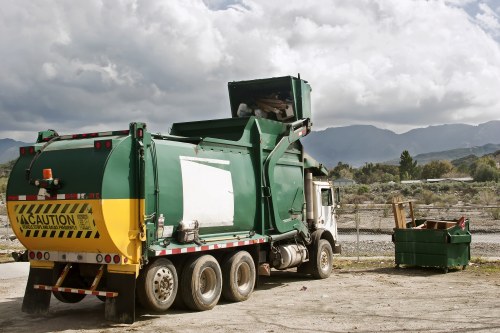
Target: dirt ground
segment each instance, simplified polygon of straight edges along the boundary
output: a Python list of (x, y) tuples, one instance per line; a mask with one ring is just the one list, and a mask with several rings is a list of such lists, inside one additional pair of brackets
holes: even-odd
[[(248, 301), (240, 303), (220, 303), (213, 310), (204, 312), (190, 312), (171, 310), (164, 314), (151, 314), (138, 309), (137, 321), (131, 325), (112, 324), (104, 320), (104, 304), (90, 295), (79, 304), (63, 304), (53, 298), (49, 315), (39, 317), (26, 315), (20, 311), (27, 276), (9, 278), (8, 273), (0, 277), (0, 332), (160, 332), (380, 332), (500, 332), (500, 263), (490, 264), (481, 263), (470, 265), (465, 271), (455, 270), (447, 274), (432, 268), (407, 268), (395, 269), (390, 259), (373, 259), (369, 262), (354, 263), (344, 259), (337, 259), (335, 268), (330, 278), (323, 280), (314, 280), (291, 271), (273, 273), (271, 277), (261, 278), (259, 287)], [(10, 265), (27, 265), (21, 263)]]

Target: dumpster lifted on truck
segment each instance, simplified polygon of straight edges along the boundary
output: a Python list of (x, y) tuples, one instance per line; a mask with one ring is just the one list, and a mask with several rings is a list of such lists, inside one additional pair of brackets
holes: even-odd
[(30, 269), (22, 310), (28, 313), (47, 312), (52, 294), (61, 302), (76, 303), (88, 295), (95, 295), (105, 302), (105, 317), (116, 322), (132, 323), (135, 319), (135, 300), (151, 311), (165, 311), (175, 302), (197, 311), (213, 309), (221, 295), (228, 301), (244, 301), (251, 295), (259, 273), (269, 275), (271, 268), (284, 269), (294, 267), (317, 278), (326, 278), (331, 274), (333, 253), (340, 251), (334, 214), (335, 198), (330, 182), (314, 181), (313, 175), (327, 175), (324, 167), (305, 154), (299, 139), (311, 131), (310, 87), (306, 81), (290, 76), (228, 83), (232, 118), (173, 124), (169, 136), (148, 132), (145, 123), (131, 123), (127, 130), (61, 136), (51, 130), (40, 132), (35, 145), (20, 148), (20, 155), (10, 175), (7, 190), (8, 213), (14, 232), (28, 250)]

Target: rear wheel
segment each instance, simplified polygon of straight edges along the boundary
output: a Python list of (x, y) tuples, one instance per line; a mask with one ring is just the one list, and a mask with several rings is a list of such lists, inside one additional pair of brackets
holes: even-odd
[(245, 251), (239, 251), (229, 256), (225, 261), (222, 268), (223, 276), (222, 294), (227, 301), (239, 302), (247, 300), (253, 292), (256, 274), (255, 267), (253, 259), (249, 253)]
[(141, 272), (137, 281), (137, 299), (142, 306), (147, 309), (158, 312), (166, 311), (172, 304), (175, 298), (178, 288), (178, 278), (176, 270), (174, 266), (170, 260), (161, 257), (149, 265)]
[(210, 255), (205, 255), (193, 259), (187, 263), (182, 273), (183, 277), (181, 283), (182, 299), (184, 303), (189, 309), (197, 311), (203, 311), (212, 309), (217, 303), (221, 295), (222, 283), (222, 276), (220, 267), (216, 259)]
[(313, 260), (312, 267), (312, 274), (314, 278), (320, 279), (324, 279), (329, 277), (331, 273), (333, 265), (333, 253), (332, 248), (329, 242), (324, 239), (320, 239), (316, 246), (315, 256), (311, 259)]
[[(75, 266), (70, 269), (61, 285), (62, 287), (78, 289), (86, 289), (86, 285), (84, 279), (80, 275), (78, 266)], [(65, 292), (53, 291), (53, 294), (55, 298), (64, 303), (78, 303), (86, 297), (86, 294), (81, 294), (69, 293)], [(59, 277), (65, 266), (66, 265), (60, 265), (53, 271), (55, 272), (54, 279), (54, 285)]]

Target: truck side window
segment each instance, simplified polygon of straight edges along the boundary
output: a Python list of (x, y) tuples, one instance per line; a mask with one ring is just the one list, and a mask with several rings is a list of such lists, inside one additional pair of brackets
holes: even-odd
[(322, 205), (323, 206), (331, 206), (333, 205), (332, 200), (332, 196), (331, 189), (321, 189)]

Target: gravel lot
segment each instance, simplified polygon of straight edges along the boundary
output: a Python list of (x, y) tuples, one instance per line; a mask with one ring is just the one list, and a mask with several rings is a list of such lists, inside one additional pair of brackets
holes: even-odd
[[(53, 298), (49, 314), (41, 317), (30, 316), (20, 312), (26, 277), (0, 278), (0, 332), (136, 332), (289, 332), (452, 332), (500, 332), (500, 317), (497, 312), (500, 307), (500, 270), (480, 270), (474, 264), (464, 271), (454, 271), (444, 275), (437, 269), (395, 269), (390, 262), (378, 262), (375, 266), (363, 267), (339, 260), (330, 278), (323, 280), (314, 280), (291, 271), (283, 272), (273, 272), (272, 276), (261, 279), (260, 286), (248, 301), (240, 303), (220, 303), (213, 310), (204, 312), (190, 312), (171, 310), (164, 314), (147, 313), (140, 309), (137, 321), (131, 325), (117, 325), (104, 321), (104, 304), (91, 296), (76, 304), (63, 304)], [(0, 264), (0, 277), (3, 265), (26, 265), (26, 263)]]

